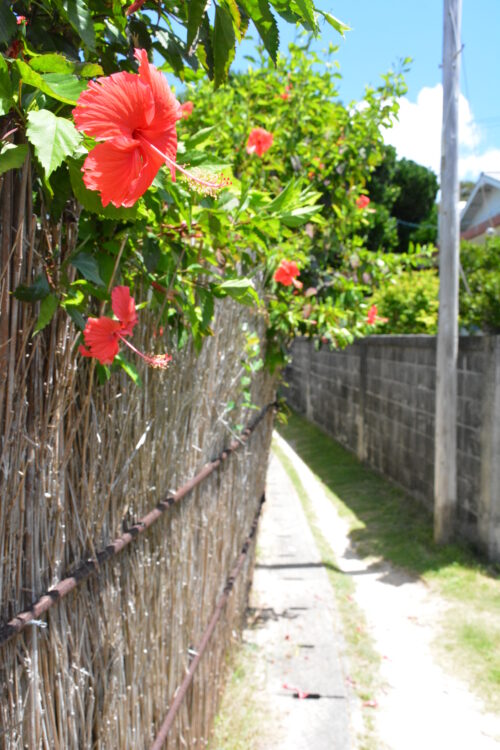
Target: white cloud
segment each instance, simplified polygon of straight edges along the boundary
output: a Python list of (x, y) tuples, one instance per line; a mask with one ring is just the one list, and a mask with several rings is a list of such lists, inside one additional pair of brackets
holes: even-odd
[(476, 180), (481, 172), (495, 173), (500, 176), (500, 149), (489, 149), (478, 155), (472, 154), (464, 156), (460, 159), (460, 175), (461, 179)]
[[(401, 98), (399, 116), (392, 129), (388, 129), (384, 135), (385, 142), (395, 147), (399, 158), (408, 158), (431, 169), (439, 176), (440, 166), (442, 115), (442, 85), (438, 84), (432, 88), (425, 87), (420, 90), (416, 102), (411, 102), (406, 98)], [(473, 116), (468, 100), (460, 93), (459, 106), (459, 175), (461, 179), (476, 179), (481, 171), (493, 171), (500, 170), (500, 150), (493, 149), (480, 153), (481, 134)]]

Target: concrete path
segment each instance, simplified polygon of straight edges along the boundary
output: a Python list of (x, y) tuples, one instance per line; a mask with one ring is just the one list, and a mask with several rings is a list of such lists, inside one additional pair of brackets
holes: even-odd
[[(268, 476), (266, 502), (260, 524), (258, 543), (258, 562), (255, 572), (250, 605), (254, 612), (250, 628), (245, 631), (245, 641), (256, 644), (259, 653), (256, 686), (260, 698), (265, 704), (267, 713), (273, 717), (273, 750), (352, 750), (354, 734), (351, 724), (350, 700), (341, 656), (342, 644), (333, 592), (295, 490), (278, 459), (272, 455)], [(261, 750), (271, 750), (264, 742)], [(309, 697), (297, 697), (308, 692)]]

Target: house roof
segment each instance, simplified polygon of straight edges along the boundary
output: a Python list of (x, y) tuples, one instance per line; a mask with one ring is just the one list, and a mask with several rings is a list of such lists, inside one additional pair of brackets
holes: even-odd
[(495, 218), (500, 210), (500, 179), (488, 173), (481, 173), (479, 178), (471, 193), (461, 214), (460, 221), (460, 228), (462, 233), (480, 223), (488, 223), (488, 218), (483, 216), (478, 222), (478, 216), (490, 197), (494, 191), (498, 193), (499, 208), (491, 213), (491, 221)]

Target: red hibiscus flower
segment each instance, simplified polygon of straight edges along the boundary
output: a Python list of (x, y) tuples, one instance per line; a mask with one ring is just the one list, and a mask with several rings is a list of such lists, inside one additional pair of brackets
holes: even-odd
[(298, 267), (294, 261), (282, 260), (278, 268), (273, 276), (274, 280), (286, 286), (294, 285), (298, 289), (302, 289), (303, 283), (294, 278), (301, 274)]
[(376, 305), (373, 305), (369, 308), (367, 316), (366, 321), (368, 325), (374, 325), (379, 322), (382, 323), (388, 322), (388, 318), (378, 316), (378, 310)]
[(258, 156), (262, 156), (271, 146), (274, 138), (273, 134), (260, 127), (255, 127), (250, 133), (247, 143), (246, 149), (248, 154), (256, 153)]
[(192, 114), (194, 106), (192, 101), (186, 101), (180, 106), (182, 119), (186, 119)]
[(80, 345), (79, 350), (84, 357), (95, 357), (103, 365), (111, 365), (119, 350), (119, 342), (122, 341), (151, 366), (165, 368), (171, 360), (171, 356), (167, 354), (159, 355), (146, 355), (134, 347), (125, 337), (132, 335), (133, 329), (138, 321), (134, 299), (130, 294), (130, 288), (122, 285), (114, 288), (111, 295), (113, 312), (119, 320), (114, 320), (105, 316), (98, 318), (89, 318), (83, 332), (84, 341), (86, 346)]
[(79, 351), (84, 356), (97, 358), (101, 364), (107, 365), (112, 363), (119, 350), (119, 340), (121, 336), (121, 323), (105, 316), (98, 318), (89, 318), (85, 327), (83, 335), (87, 348), (80, 344)]
[(369, 204), (370, 203), (370, 199), (368, 196), (364, 195), (360, 195), (357, 199), (356, 201), (356, 205), (358, 209), (362, 210), (366, 208)]
[(139, 62), (139, 74), (120, 72), (90, 82), (88, 87), (80, 96), (73, 112), (76, 127), (101, 142), (88, 155), (83, 165), (84, 181), (86, 188), (100, 192), (103, 206), (109, 205), (131, 207), (149, 187), (163, 164), (168, 164), (173, 181), (177, 170), (201, 187), (208, 191), (219, 189), (223, 184), (201, 179), (190, 173), (176, 163), (177, 145), (176, 121), (182, 117), (180, 104), (172, 93), (164, 76), (148, 62), (147, 51), (137, 48), (134, 55)]
[(284, 90), (280, 95), (281, 98), (285, 101), (289, 99), (290, 98), (290, 94), (289, 93), (292, 88), (293, 87), (289, 84), (287, 85), (286, 85)]
[(137, 11), (141, 9), (144, 4), (145, 0), (137, 0), (125, 11), (125, 15), (128, 16)]

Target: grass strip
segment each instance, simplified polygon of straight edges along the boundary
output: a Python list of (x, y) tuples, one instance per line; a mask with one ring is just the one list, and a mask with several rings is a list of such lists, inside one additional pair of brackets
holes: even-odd
[(221, 703), (215, 721), (213, 733), (209, 743), (209, 750), (257, 750), (262, 740), (270, 730), (271, 717), (266, 716), (256, 698), (255, 684), (256, 680), (256, 664), (258, 647), (253, 644), (243, 642), (231, 655), (228, 665), (229, 677), (223, 692)]
[(439, 546), (434, 543), (432, 516), (421, 504), (362, 464), (356, 458), (317, 427), (294, 413), (286, 425), (279, 425), (279, 433), (288, 442), (324, 485), (328, 496), (349, 524), (351, 542), (360, 556), (366, 558), (380, 558), (426, 582), (434, 592), (443, 597), (450, 604), (436, 643), (437, 653), (444, 666), (467, 681), (469, 687), (484, 703), (487, 710), (500, 712), (500, 587), (499, 566), (484, 564), (464, 543)]

